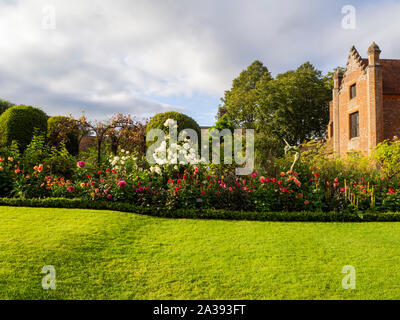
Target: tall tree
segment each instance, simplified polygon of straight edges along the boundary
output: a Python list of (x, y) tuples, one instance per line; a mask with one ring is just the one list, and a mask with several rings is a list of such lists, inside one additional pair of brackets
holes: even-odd
[(285, 139), (293, 144), (299, 144), (309, 139), (324, 137), (326, 132), (326, 128), (329, 121), (329, 102), (331, 99), (331, 90), (329, 80), (323, 76), (321, 71), (317, 70), (312, 64), (306, 62), (297, 69), (278, 75), (275, 80), (268, 83), (259, 89), (259, 106), (258, 129), (262, 131), (267, 129), (278, 138)]
[(298, 68), (278, 75), (273, 79), (265, 66), (260, 61), (255, 61), (235, 79), (231, 90), (225, 92), (225, 96), (222, 100), (224, 108), (229, 118), (235, 125), (239, 125), (256, 130), (256, 161), (265, 167), (274, 157), (282, 154), (284, 146), (283, 138), (296, 146), (308, 139), (324, 137), (326, 129), (329, 120), (329, 103), (331, 99), (332, 79), (330, 75), (325, 76), (310, 63), (306, 62)]
[(222, 107), (226, 112), (230, 120), (234, 122), (238, 126), (253, 127), (257, 117), (258, 102), (259, 104), (258, 93), (259, 87), (267, 83), (272, 80), (271, 74), (265, 66), (260, 61), (256, 60), (245, 70), (241, 72), (237, 78), (233, 80), (232, 88), (225, 92), (225, 96), (221, 99), (222, 103)]

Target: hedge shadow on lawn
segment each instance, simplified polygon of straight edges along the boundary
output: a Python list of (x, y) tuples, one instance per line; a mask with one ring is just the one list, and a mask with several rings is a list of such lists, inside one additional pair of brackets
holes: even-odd
[(324, 212), (310, 212), (306, 211), (298, 212), (253, 212), (205, 209), (185, 209), (171, 210), (159, 207), (142, 207), (126, 203), (99, 201), (92, 201), (76, 199), (55, 198), (37, 199), (26, 199), (0, 198), (0, 206), (29, 207), (56, 208), (87, 209), (120, 211), (165, 218), (209, 219), (222, 220), (238, 220), (259, 221), (294, 222), (400, 222), (400, 212), (395, 212), (377, 213), (373, 212), (355, 213), (333, 212), (328, 213)]

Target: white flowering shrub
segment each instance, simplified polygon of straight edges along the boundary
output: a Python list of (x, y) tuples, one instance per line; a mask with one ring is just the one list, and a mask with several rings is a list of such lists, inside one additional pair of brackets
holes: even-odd
[[(159, 147), (154, 150), (153, 157), (156, 163), (157, 164), (149, 168), (151, 172), (161, 175), (163, 173), (169, 173), (172, 171), (179, 171), (182, 167), (195, 166), (197, 167), (205, 163), (205, 160), (200, 157), (198, 153), (198, 145), (191, 142), (190, 138), (185, 138), (184, 141), (171, 141), (171, 134), (175, 134), (177, 137), (177, 125), (176, 121), (172, 119), (165, 120), (164, 126), (169, 128), (169, 134), (165, 136), (165, 140), (160, 143)], [(184, 131), (182, 135), (185, 135)]]
[(110, 164), (112, 169), (116, 171), (120, 172), (123, 174), (133, 174), (138, 171), (142, 171), (144, 169), (138, 165), (138, 155), (135, 154), (130, 152), (123, 149), (122, 148), (117, 156), (111, 156), (109, 159)]

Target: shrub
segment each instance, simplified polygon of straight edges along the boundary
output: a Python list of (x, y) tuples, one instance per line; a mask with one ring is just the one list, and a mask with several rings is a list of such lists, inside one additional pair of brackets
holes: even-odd
[(74, 124), (74, 119), (68, 117), (58, 116), (48, 118), (48, 132), (47, 136), (50, 146), (59, 147), (62, 141), (64, 142), (66, 148), (70, 154), (75, 155), (79, 154), (79, 133), (78, 129)]
[(178, 126), (178, 133), (185, 129), (193, 129), (197, 133), (199, 140), (201, 136), (201, 130), (197, 122), (190, 117), (184, 114), (177, 112), (167, 112), (165, 113), (160, 113), (156, 115), (152, 118), (148, 124), (146, 129), (146, 133), (153, 129), (160, 129), (166, 132), (167, 128), (163, 125), (168, 119), (172, 119), (176, 121)]
[(383, 173), (384, 177), (390, 180), (391, 179), (399, 176), (400, 172), (400, 141), (397, 137), (392, 141), (386, 140), (378, 145), (375, 150), (373, 157), (377, 162)]
[(15, 206), (53, 208), (74, 208), (104, 210), (111, 210), (162, 217), (175, 218), (204, 219), (269, 221), (328, 222), (379, 222), (400, 221), (400, 216), (399, 212), (376, 213), (372, 212), (367, 212), (362, 214), (358, 214), (346, 212), (312, 212), (308, 211), (296, 212), (250, 212), (226, 210), (204, 209), (185, 209), (171, 210), (164, 208), (154, 207), (141, 207), (130, 203), (118, 202), (96, 201), (76, 199), (55, 198), (39, 199), (14, 199), (0, 198), (0, 206)]
[(15, 163), (20, 159), (20, 155), (17, 143), (13, 143), (10, 147), (4, 147), (0, 149), (0, 197), (6, 197), (10, 196), (13, 190), (13, 186), (14, 182), (13, 178), (13, 172)]
[(21, 150), (24, 150), (31, 141), (35, 131), (46, 134), (47, 130), (47, 115), (42, 110), (29, 106), (17, 106), (7, 109), (0, 117), (0, 146), (7, 146), (11, 145), (13, 141), (17, 142)]
[(0, 197), (6, 197), (10, 196), (13, 188), (13, 180), (11, 176), (8, 168), (4, 168), (0, 163)]
[[(300, 178), (305, 181), (313, 177), (313, 173), (319, 173), (320, 180), (331, 181), (337, 178), (342, 181), (345, 179), (359, 181), (366, 179), (366, 182), (377, 182), (381, 174), (369, 157), (358, 152), (351, 152), (338, 158), (332, 156), (328, 151), (325, 144), (320, 141), (311, 141), (303, 145), (301, 152), (301, 157), (294, 170), (298, 173)], [(284, 171), (288, 171), (293, 161), (293, 155), (289, 154), (281, 158), (275, 159), (275, 168)]]
[(76, 166), (76, 162), (74, 157), (69, 153), (65, 146), (64, 142), (61, 142), (60, 146), (57, 150), (54, 146), (51, 149), (48, 156), (44, 159), (43, 163), (48, 169), (50, 174), (54, 176), (67, 178), (68, 179), (74, 175), (74, 171)]
[(5, 112), (8, 108), (10, 108), (14, 106), (14, 104), (6, 100), (0, 99), (0, 115)]
[(20, 162), (25, 173), (32, 173), (35, 166), (40, 164), (44, 165), (46, 173), (49, 174), (60, 177), (71, 178), (74, 173), (74, 171), (76, 164), (74, 157), (67, 151), (64, 142), (61, 141), (59, 147), (51, 147), (47, 144), (44, 135), (34, 135), (31, 142), (27, 147), (22, 157)]

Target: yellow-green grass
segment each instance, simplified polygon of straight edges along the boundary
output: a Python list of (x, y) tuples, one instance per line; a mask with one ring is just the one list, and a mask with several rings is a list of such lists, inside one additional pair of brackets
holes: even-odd
[[(400, 299), (400, 223), (300, 223), (188, 220), (161, 219), (133, 214), (108, 211), (0, 207), (0, 299)], [(356, 290), (343, 290), (342, 285), (342, 267), (349, 264), (356, 268)], [(41, 283), (44, 276), (41, 272), (44, 265), (53, 265), (56, 270), (56, 290), (43, 290)]]

